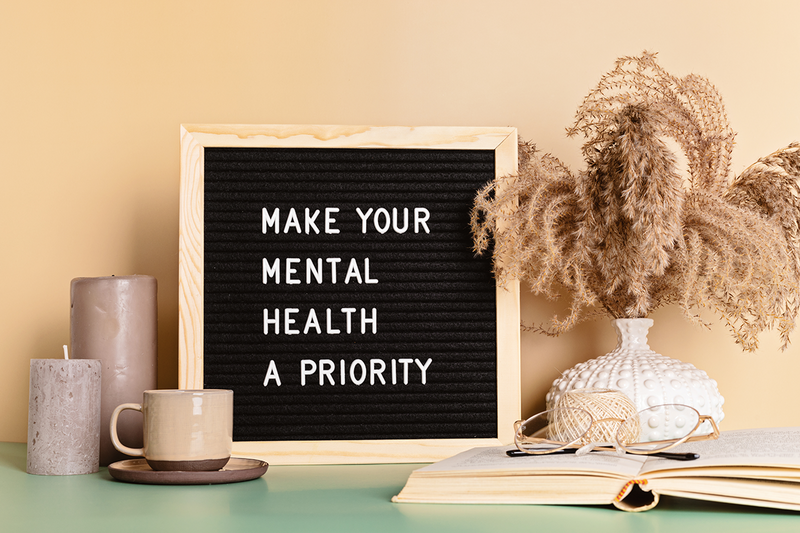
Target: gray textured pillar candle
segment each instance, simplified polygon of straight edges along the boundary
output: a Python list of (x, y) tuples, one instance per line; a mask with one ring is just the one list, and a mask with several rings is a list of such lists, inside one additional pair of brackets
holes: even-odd
[[(71, 351), (73, 359), (100, 359), (102, 366), (100, 465), (104, 466), (127, 457), (116, 450), (111, 442), (109, 428), (111, 413), (121, 403), (141, 403), (143, 391), (157, 388), (157, 280), (150, 276), (112, 276), (95, 278), (76, 278), (71, 281)], [(135, 413), (125, 412), (128, 416), (119, 420), (118, 431), (121, 441), (132, 447), (142, 447), (142, 418)]]
[(27, 456), (27, 472), (31, 474), (48, 475), (65, 475), (94, 473), (99, 471), (100, 408), (101, 382), (101, 363), (96, 360), (34, 359), (30, 363), (30, 377)]

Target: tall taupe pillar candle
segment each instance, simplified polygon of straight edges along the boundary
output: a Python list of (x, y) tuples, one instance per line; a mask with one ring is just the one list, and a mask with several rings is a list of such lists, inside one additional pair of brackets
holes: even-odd
[[(114, 448), (110, 438), (109, 424), (113, 410), (122, 403), (142, 403), (143, 391), (157, 389), (157, 281), (154, 277), (137, 275), (73, 279), (71, 283), (71, 354), (74, 359), (100, 359), (102, 366), (100, 465), (105, 466), (116, 461), (129, 458)], [(119, 419), (118, 432), (121, 441), (133, 448), (142, 446), (142, 418), (135, 413), (127, 412)]]
[(94, 473), (99, 471), (100, 408), (101, 384), (101, 363), (97, 360), (33, 359), (30, 363), (29, 411), (28, 420), (27, 473), (42, 475), (65, 475)]

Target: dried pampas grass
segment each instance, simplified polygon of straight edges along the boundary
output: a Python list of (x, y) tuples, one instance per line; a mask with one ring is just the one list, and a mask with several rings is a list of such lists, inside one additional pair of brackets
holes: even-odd
[[(706, 308), (716, 311), (745, 350), (755, 350), (761, 331), (776, 327), (786, 348), (798, 313), (800, 268), (800, 144), (795, 143), (756, 162), (733, 180), (730, 176), (730, 161), (734, 140), (719, 93), (708, 80), (694, 74), (679, 79), (666, 72), (655, 62), (655, 54), (645, 53), (638, 57), (622, 57), (583, 101), (568, 134), (585, 136), (583, 151), (587, 169), (576, 174), (552, 156), (538, 152), (533, 144), (520, 142), (519, 173), (489, 184), (477, 194), (471, 216), (475, 252), (485, 252), (494, 239), (495, 273), (499, 280), (518, 279), (528, 282), (533, 292), (557, 299), (561, 286), (571, 294), (570, 310), (565, 317), (554, 317), (549, 325), (528, 327), (555, 336), (599, 310), (613, 318), (639, 318), (668, 303), (678, 303), (688, 318), (698, 322), (697, 309)], [(688, 161), (688, 176), (682, 176), (665, 139), (675, 140)]]

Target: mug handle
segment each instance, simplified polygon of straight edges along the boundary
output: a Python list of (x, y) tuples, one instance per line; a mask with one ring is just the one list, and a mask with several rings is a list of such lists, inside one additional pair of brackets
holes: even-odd
[(126, 403), (116, 407), (112, 414), (110, 421), (110, 435), (112, 443), (117, 450), (127, 455), (134, 456), (144, 456), (144, 452), (143, 448), (131, 448), (124, 445), (120, 442), (117, 431), (117, 420), (121, 412), (126, 409), (142, 412), (142, 404)]

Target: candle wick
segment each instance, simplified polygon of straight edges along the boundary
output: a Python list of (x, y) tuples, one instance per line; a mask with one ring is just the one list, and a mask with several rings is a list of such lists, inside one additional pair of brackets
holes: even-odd
[(64, 360), (65, 359), (69, 360), (68, 349), (67, 345), (63, 345), (64, 356)]

